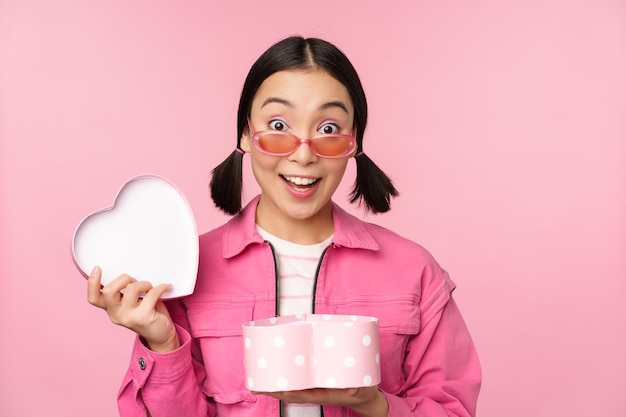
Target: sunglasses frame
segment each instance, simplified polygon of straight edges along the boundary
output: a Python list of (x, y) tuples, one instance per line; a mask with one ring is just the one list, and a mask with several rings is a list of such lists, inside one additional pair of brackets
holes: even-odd
[[(350, 155), (357, 147), (357, 141), (354, 135), (336, 134), (320, 134), (308, 139), (302, 139), (295, 135), (289, 132), (271, 130), (261, 131), (255, 131), (252, 126), (250, 119), (248, 119), (248, 126), (251, 137), (251, 141), (256, 149), (262, 153), (273, 156), (285, 156), (290, 155), (296, 151), (299, 148), (300, 144), (306, 143), (309, 147), (312, 153), (319, 157), (330, 159), (336, 159), (343, 158)], [(261, 137), (269, 134), (276, 135), (276, 134), (290, 137), (295, 139), (296, 146), (291, 151), (283, 153), (274, 153), (262, 148), (260, 144), (260, 139)], [(322, 139), (326, 137), (340, 137), (349, 140), (349, 146), (348, 150), (338, 155), (325, 155), (317, 152), (313, 145), (313, 141), (317, 139)]]

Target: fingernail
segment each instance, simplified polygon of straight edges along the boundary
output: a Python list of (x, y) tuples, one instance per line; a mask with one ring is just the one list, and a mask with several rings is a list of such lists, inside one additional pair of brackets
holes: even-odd
[(100, 272), (100, 270), (99, 266), (94, 266), (94, 268), (92, 270), (90, 275), (92, 275)]

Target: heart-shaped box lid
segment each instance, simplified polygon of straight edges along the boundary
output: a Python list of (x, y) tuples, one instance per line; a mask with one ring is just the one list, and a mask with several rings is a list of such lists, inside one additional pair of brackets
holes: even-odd
[(72, 241), (72, 253), (75, 265), (86, 277), (96, 264), (102, 268), (102, 284), (106, 285), (116, 277), (125, 273), (138, 280), (151, 282), (153, 286), (163, 283), (173, 284), (172, 290), (164, 294), (163, 298), (175, 298), (191, 294), (194, 290), (198, 267), (199, 251), (198, 233), (193, 213), (184, 195), (169, 181), (161, 177), (153, 175), (142, 175), (130, 179), (121, 187), (112, 206), (95, 211), (84, 218), (76, 228)]

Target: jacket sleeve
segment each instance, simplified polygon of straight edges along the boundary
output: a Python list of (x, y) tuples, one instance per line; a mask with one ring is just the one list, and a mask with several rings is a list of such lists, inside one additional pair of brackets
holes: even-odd
[(394, 395), (384, 392), (390, 407), (389, 417), (417, 416), (422, 417), (475, 417), (477, 400), (482, 378), (478, 357), (467, 327), (451, 294), (455, 286), (444, 271), (439, 270), (439, 285), (421, 302), (422, 322), (420, 333), (412, 337), (409, 341), (403, 366), (405, 383), (400, 395)]
[(166, 353), (157, 353), (149, 350), (142, 342), (140, 337), (136, 338), (131, 356), (130, 364), (118, 393), (118, 406), (121, 417), (171, 417), (178, 416), (201, 417), (215, 417), (215, 410), (213, 404), (202, 392), (202, 384), (206, 375), (196, 343), (191, 337), (188, 328), (188, 324), (184, 310), (180, 304), (174, 301), (166, 303), (176, 327), (181, 344), (177, 350)]

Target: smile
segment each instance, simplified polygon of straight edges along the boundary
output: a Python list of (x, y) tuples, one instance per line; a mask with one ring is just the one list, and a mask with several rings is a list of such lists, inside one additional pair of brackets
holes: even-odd
[(305, 177), (287, 176), (281, 175), (281, 178), (287, 182), (298, 187), (304, 188), (308, 188), (313, 185), (319, 181), (319, 177), (318, 179), (306, 178)]

